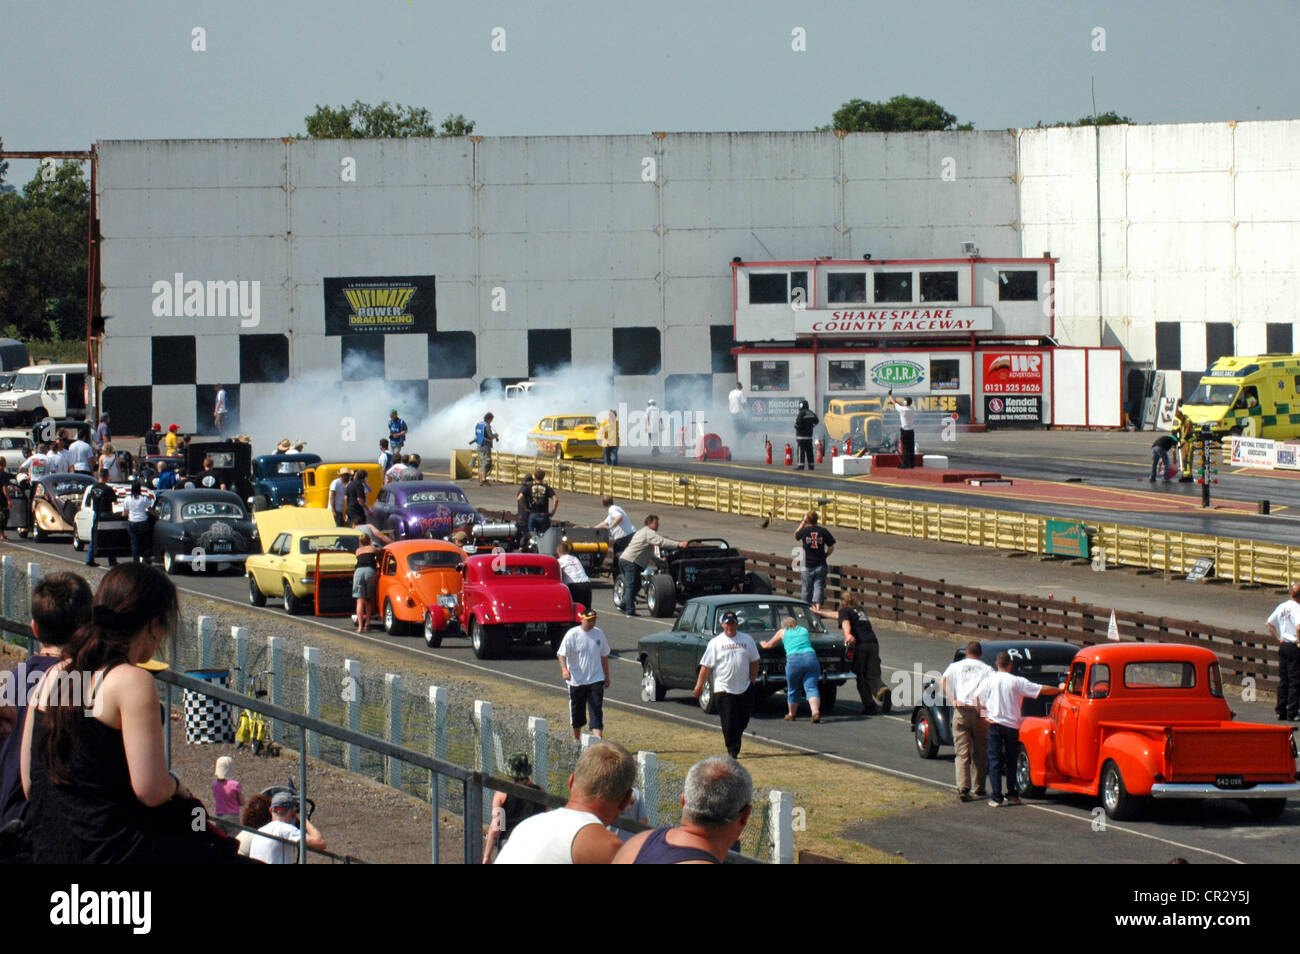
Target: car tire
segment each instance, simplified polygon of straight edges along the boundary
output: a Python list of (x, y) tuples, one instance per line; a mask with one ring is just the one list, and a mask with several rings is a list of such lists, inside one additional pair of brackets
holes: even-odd
[(1259, 820), (1271, 820), (1280, 817), (1286, 809), (1287, 800), (1283, 797), (1273, 799), (1266, 799), (1248, 800), (1247, 805), (1252, 819)]
[(489, 631), (489, 627), (485, 626), (476, 618), (470, 621), (470, 642), (475, 656), (479, 659), (493, 659), (496, 647), (496, 641)]
[(939, 750), (936, 728), (929, 710), (922, 708), (913, 715), (913, 733), (916, 750), (920, 758), (929, 760), (935, 758)]
[(658, 680), (648, 659), (642, 661), (643, 671), (641, 685), (641, 699), (645, 702), (662, 702), (666, 696), (668, 688)]
[(706, 680), (701, 694), (698, 699), (699, 708), (706, 714), (711, 715), (717, 714), (717, 701), (713, 691), (712, 676), (710, 675)]
[(287, 581), (283, 583), (282, 601), (284, 610), (291, 615), (301, 615), (304, 611), (304, 601), (298, 598), (293, 592), (289, 583)]
[(745, 592), (757, 595), (770, 595), (772, 592), (772, 585), (769, 577), (764, 573), (757, 571), (752, 571), (747, 574), (746, 581)]
[(1025, 797), (1038, 799), (1043, 797), (1045, 793), (1045, 787), (1032, 784), (1031, 766), (1030, 759), (1025, 745), (1021, 744), (1018, 748), (1015, 769), (1015, 777), (1019, 794)]
[(162, 565), (165, 573), (170, 576), (176, 574), (179, 569), (179, 565), (176, 561), (174, 555), (169, 551), (164, 551), (162, 555)]
[(74, 551), (81, 552), (85, 549), (86, 544), (74, 533), (72, 544)]
[(43, 543), (49, 541), (49, 535), (43, 531), (37, 519), (33, 523), (32, 538), (35, 543)]
[(820, 705), (820, 711), (823, 713), (829, 713), (834, 709), (837, 699), (838, 689), (838, 685), (833, 683), (823, 683), (819, 685)]
[(249, 584), (249, 601), (251, 605), (258, 607), (264, 607), (267, 602), (267, 597), (256, 584), (254, 576), (251, 573), (246, 576)]
[(264, 511), (270, 509), (270, 503), (268, 497), (264, 495), (256, 495), (253, 499), (253, 508), (254, 512)]
[(396, 616), (391, 603), (391, 599), (386, 598), (384, 602), (383, 611), (383, 624), (385, 632), (390, 636), (403, 635), (407, 632), (408, 626), (404, 621), (399, 620)]
[(624, 604), (624, 596), (626, 592), (626, 588), (623, 574), (617, 571), (617, 566), (614, 571), (614, 578), (612, 586), (613, 596), (613, 600), (616, 607), (625, 611), (628, 609)]
[(1121, 773), (1114, 761), (1108, 760), (1104, 765), (1101, 775), (1100, 793), (1103, 807), (1107, 816), (1115, 820), (1130, 820), (1140, 816), (1145, 799), (1128, 794)]
[(647, 608), (651, 615), (658, 618), (665, 618), (673, 615), (676, 608), (676, 586), (672, 578), (667, 574), (660, 573), (652, 577), (651, 584), (647, 591)]
[(29, 531), (27, 527), (20, 527), (17, 531), (20, 538), (25, 539), (29, 536)]
[(434, 627), (433, 622), (432, 614), (426, 610), (423, 625), (423, 629), (424, 641), (429, 648), (440, 648), (443, 636), (443, 631)]

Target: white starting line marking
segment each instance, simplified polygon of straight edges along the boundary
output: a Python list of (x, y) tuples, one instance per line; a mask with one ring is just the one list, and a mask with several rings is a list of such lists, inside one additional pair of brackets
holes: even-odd
[[(293, 622), (313, 625), (337, 635), (363, 639), (388, 649), (412, 654), (420, 658), (435, 659), (554, 692), (567, 692), (567, 688), (528, 677), (493, 669), (455, 657), (449, 657), (428, 649), (406, 646), (366, 634), (356, 633), (314, 617), (295, 617), (286, 617)], [(950, 791), (954, 785), (895, 768), (822, 751), (748, 731), (744, 735), (775, 746), (882, 773)], [(1107, 820), (1107, 831), (1115, 831), (1162, 843), (1178, 849), (1206, 854), (1234, 864), (1247, 863), (1211, 849), (1190, 845), (1155, 835), (1112, 824)], [(650, 708), (644, 705), (607, 698), (609, 704), (698, 727), (717, 729), (717, 723)], [(269, 608), (254, 607), (246, 602), (177, 586), (178, 590), (202, 598), (285, 619)], [(1093, 821), (1093, 815), (1077, 815), (1065, 810), (1032, 803), (1028, 807), (1091, 825)], [(71, 563), (84, 565), (84, 560), (77, 560), (19, 544), (9, 544), (15, 548)], [(891, 715), (883, 718), (910, 723), (910, 719)], [(882, 666), (897, 671), (912, 671)], [(646, 622), (658, 622), (650, 618)]]

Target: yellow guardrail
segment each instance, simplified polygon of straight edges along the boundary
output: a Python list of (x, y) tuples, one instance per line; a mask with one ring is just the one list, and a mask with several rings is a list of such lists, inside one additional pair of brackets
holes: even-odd
[[(493, 479), (517, 482), (540, 466), (558, 490), (670, 506), (796, 522), (809, 510), (819, 510), (828, 526), (997, 549), (1045, 554), (1047, 517), (989, 509), (878, 497), (864, 494), (692, 474), (498, 453), (493, 456)], [(1300, 547), (1108, 523), (1092, 524), (1092, 548), (1104, 550), (1107, 563), (1158, 571), (1172, 575), (1186, 575), (1200, 557), (1213, 559), (1215, 577), (1238, 582), (1285, 586), (1300, 577)], [(464, 451), (454, 451), (451, 468), (453, 480), (478, 464)]]

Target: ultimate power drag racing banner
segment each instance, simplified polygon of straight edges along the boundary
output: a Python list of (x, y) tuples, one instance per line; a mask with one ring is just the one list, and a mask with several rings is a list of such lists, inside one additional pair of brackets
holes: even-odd
[(435, 276), (407, 276), (401, 277), (324, 278), (325, 335), (332, 336), (374, 333), (435, 333), (436, 327)]

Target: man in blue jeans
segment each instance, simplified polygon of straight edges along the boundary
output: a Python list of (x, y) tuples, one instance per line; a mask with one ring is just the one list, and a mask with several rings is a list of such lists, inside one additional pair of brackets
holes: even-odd
[(645, 519), (645, 525), (633, 535), (618, 561), (618, 567), (624, 582), (624, 593), (621, 608), (626, 616), (637, 616), (635, 608), (639, 589), (640, 575), (649, 565), (656, 547), (670, 547), (683, 548), (687, 546), (687, 541), (676, 541), (658, 534), (659, 520), (658, 515), (650, 514)]
[[(104, 517), (111, 517), (116, 494), (113, 488), (107, 483), (107, 471), (100, 471), (99, 480), (91, 489), (90, 498), (92, 513), (92, 521), (90, 530), (87, 557), (85, 562), (87, 566), (96, 566), (95, 553), (100, 520)], [(116, 566), (115, 556), (108, 556), (109, 566)]]
[[(1044, 693), (1051, 695), (1059, 693), (1059, 688), (1043, 686), (1011, 673), (1011, 656), (1004, 651), (999, 653), (996, 662), (996, 671), (986, 677), (975, 695), (979, 705), (987, 713), (988, 731), (989, 774), (991, 785), (990, 807), (1021, 804), (1016, 778), (1016, 762), (1018, 751), (1018, 734), (1022, 719), (1021, 708), (1024, 698), (1035, 698)], [(1002, 792), (1004, 775), (1007, 792), (1005, 800)]]
[(803, 563), (801, 567), (801, 598), (812, 605), (814, 610), (820, 610), (824, 599), (825, 584), (828, 573), (827, 559), (833, 550), (836, 540), (829, 530), (819, 524), (817, 512), (811, 510), (804, 517), (794, 535), (803, 548)]
[(528, 514), (528, 532), (540, 535), (545, 533), (550, 528), (551, 520), (558, 508), (558, 497), (554, 489), (545, 483), (545, 472), (539, 468), (534, 473), (532, 483), (521, 487), (516, 501), (525, 506)]

